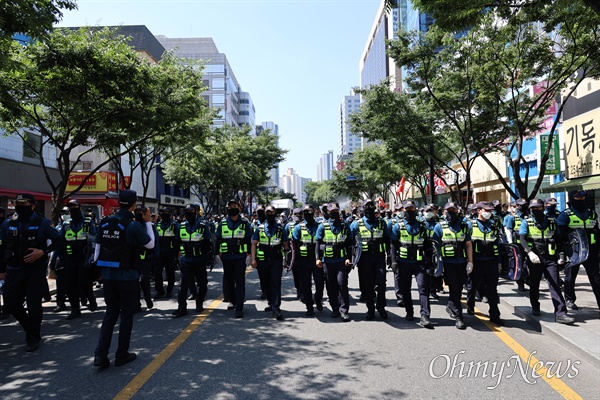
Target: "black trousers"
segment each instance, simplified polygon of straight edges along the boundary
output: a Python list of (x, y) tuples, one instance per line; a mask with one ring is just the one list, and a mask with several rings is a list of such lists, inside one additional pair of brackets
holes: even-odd
[(257, 261), (257, 268), (260, 281), (264, 283), (264, 286), (266, 298), (273, 311), (279, 311), (281, 304), (281, 285), (283, 265), (283, 258), (275, 258), (270, 260)]
[(556, 316), (562, 315), (563, 316), (567, 314), (567, 308), (558, 282), (559, 274), (555, 258), (546, 257), (541, 254), (539, 257), (542, 262), (540, 264), (528, 263), (529, 268), (530, 290), (530, 301), (532, 308), (539, 309), (540, 305), (539, 298), (539, 288), (542, 275), (546, 277), (552, 301), (554, 307), (554, 311)]
[(141, 307), (140, 294), (142, 294), (147, 306), (152, 303), (151, 290), (150, 279), (154, 262), (154, 258), (148, 258), (141, 261), (138, 267), (138, 271), (140, 276), (139, 280), (138, 293), (138, 308)]
[(374, 312), (375, 306), (379, 309), (385, 308), (386, 304), (386, 299), (385, 295), (386, 287), (386, 265), (384, 253), (375, 255), (363, 253), (358, 263), (359, 281), (363, 281), (360, 285), (369, 312)]
[(224, 295), (227, 294), (230, 302), (233, 303), (237, 311), (242, 311), (245, 299), (245, 282), (246, 260), (245, 255), (244, 258), (229, 260), (222, 259), (223, 265), (223, 289)]
[(333, 262), (323, 263), (325, 272), (327, 276), (327, 291), (331, 308), (332, 306), (332, 311), (338, 311), (342, 313), (347, 313), (349, 310), (349, 305), (348, 276), (349, 268), (345, 265), (345, 261), (331, 263)]
[(57, 304), (65, 304), (67, 300), (67, 294), (66, 273), (64, 267), (55, 270), (56, 280), (56, 298)]
[[(315, 263), (314, 259), (307, 257), (297, 259), (294, 269), (300, 272), (302, 288), (304, 296), (304, 299), (307, 310), (314, 310), (314, 303), (322, 303), (323, 299), (324, 285), (324, 272), (323, 268), (318, 268)], [(312, 286), (313, 279), (314, 280), (315, 290), (314, 297), (313, 299)]]
[[(41, 324), (43, 315), (42, 300), (48, 287), (46, 277), (46, 266), (44, 262), (39, 264), (16, 269), (7, 269), (4, 291), (5, 306), (6, 310), (16, 318), (25, 331), (26, 335), (26, 342), (29, 344), (40, 342), (41, 338)], [(27, 306), (26, 312), (23, 305), (26, 300)]]
[(415, 276), (419, 293), (420, 313), (422, 315), (430, 316), (429, 288), (430, 288), (429, 276), (420, 262), (414, 263), (408, 263), (400, 261), (398, 262), (399, 268), (399, 283), (407, 314), (414, 314), (414, 309), (411, 292), (412, 276)]
[(172, 293), (175, 281), (176, 261), (176, 253), (172, 252), (163, 252), (161, 251), (154, 264), (154, 269), (155, 289), (158, 294), (165, 294), (163, 275), (163, 268), (165, 271), (167, 282), (167, 293)]
[(481, 282), (484, 282), (486, 287), (486, 294), (488, 298), (489, 310), (489, 314), (490, 318), (499, 318), (500, 314), (498, 306), (498, 299), (497, 286), (499, 277), (498, 264), (498, 260), (492, 259), (494, 260), (475, 260), (473, 270), (470, 276), (472, 283), (471, 289), (467, 291), (467, 305), (470, 309), (474, 309), (475, 305), (475, 293)]
[(181, 261), (180, 267), (181, 273), (181, 281), (178, 294), (178, 309), (183, 310), (187, 310), (187, 301), (188, 291), (191, 286), (194, 285), (194, 281), (198, 284), (197, 293), (196, 304), (201, 306), (204, 301), (206, 296), (208, 283), (206, 265), (207, 267), (207, 260), (205, 259), (189, 262)]
[(444, 262), (444, 271), (443, 273), (444, 279), (449, 288), (449, 297), (447, 305), (454, 315), (458, 317), (462, 317), (462, 311), (461, 296), (464, 285), (467, 279), (466, 266), (467, 262), (461, 263), (454, 263)]
[[(599, 308), (600, 306), (600, 270), (598, 254), (599, 249), (597, 244), (590, 246), (590, 252), (587, 260), (582, 264), (585, 269)], [(564, 290), (564, 296), (565, 300), (575, 303), (576, 299), (575, 288), (575, 281), (581, 265), (576, 265), (565, 269)]]
[(72, 312), (80, 310), (80, 299), (86, 299), (91, 305), (96, 305), (96, 299), (93, 290), (93, 283), (91, 279), (90, 269), (84, 268), (85, 258), (74, 257), (72, 258), (65, 258), (64, 262), (65, 266), (66, 290)]
[(115, 354), (116, 358), (120, 358), (125, 357), (128, 353), (133, 325), (133, 316), (138, 304), (138, 289), (139, 285), (138, 280), (129, 280), (125, 281), (111, 280), (103, 280), (104, 295), (106, 306), (106, 312), (101, 327), (99, 340), (95, 352), (95, 357), (106, 357), (109, 352), (113, 334), (114, 327), (119, 317), (120, 317), (118, 344), (117, 350)]

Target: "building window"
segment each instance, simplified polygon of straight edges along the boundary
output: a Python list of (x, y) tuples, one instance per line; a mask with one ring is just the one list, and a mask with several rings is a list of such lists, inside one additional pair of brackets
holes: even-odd
[(202, 80), (202, 85), (207, 88), (210, 88), (210, 84), (209, 80)]
[(249, 116), (249, 111), (240, 111), (239, 114), (241, 116)]
[(92, 169), (92, 162), (88, 161), (79, 161), (78, 163), (73, 165), (73, 170), (91, 171)]
[(41, 136), (26, 131), (24, 132), (23, 151), (23, 157), (36, 160), (40, 160), (41, 142)]

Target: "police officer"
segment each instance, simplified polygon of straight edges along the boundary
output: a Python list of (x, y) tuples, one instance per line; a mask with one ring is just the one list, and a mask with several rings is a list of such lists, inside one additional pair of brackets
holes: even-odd
[[(159, 210), (160, 218), (160, 222), (155, 225), (157, 231), (160, 251), (154, 266), (154, 276), (156, 293), (154, 299), (157, 300), (163, 297), (168, 298), (172, 296), (175, 280), (175, 273), (177, 266), (177, 256), (179, 249), (179, 244), (177, 241), (177, 234), (179, 231), (179, 225), (172, 217), (172, 210), (168, 208), (163, 208)], [(164, 269), (167, 281), (166, 294), (163, 279), (163, 269)]]
[[(390, 244), (390, 234), (387, 225), (383, 219), (376, 217), (375, 209), (375, 203), (369, 199), (363, 200), (363, 208), (366, 215), (359, 220), (353, 222), (350, 228), (351, 233), (357, 244), (361, 246), (361, 251), (360, 256), (357, 262), (359, 278), (368, 310), (366, 316), (367, 320), (374, 320), (375, 308), (379, 313), (380, 317), (385, 320), (388, 319), (388, 312), (385, 310), (386, 302), (385, 292), (386, 288), (386, 254)], [(375, 296), (377, 300), (375, 305)]]
[[(514, 204), (514, 212), (508, 215), (504, 218), (503, 225), (505, 234), (505, 238), (508, 243), (520, 244), (519, 237), (520, 228), (525, 218), (529, 212), (529, 203), (524, 199), (517, 199)], [(524, 285), (525, 281), (528, 277), (528, 272), (526, 268), (522, 272), (521, 278), (517, 282), (519, 292), (527, 290)], [(528, 249), (522, 249), (525, 255), (528, 251)]]
[[(426, 228), (425, 233), (427, 238), (427, 242), (431, 240), (434, 232), (434, 230), (440, 219), (437, 214), (438, 206), (434, 204), (429, 204), (424, 208), (423, 218), (423, 222)], [(437, 292), (443, 290), (443, 280), (442, 276), (436, 277), (431, 275), (429, 276), (430, 288), (430, 296), (435, 299), (439, 299)], [(425, 262), (434, 262), (430, 259)], [(426, 242), (426, 247), (430, 247), (429, 246)]]
[(281, 312), (281, 289), (282, 269), (287, 266), (284, 261), (284, 251), (289, 251), (289, 240), (288, 231), (282, 224), (277, 222), (274, 206), (267, 206), (265, 210), (266, 214), (266, 221), (258, 227), (253, 236), (251, 249), (252, 267), (258, 270), (259, 276), (262, 276), (261, 280), (265, 283), (266, 296), (268, 301), (268, 305), (264, 311), (272, 311), (272, 316), (278, 320), (283, 320), (284, 318)]
[(444, 206), (445, 214), (445, 219), (441, 220), (434, 228), (433, 239), (441, 245), (441, 249), (444, 268), (444, 279), (449, 288), (449, 297), (446, 310), (450, 317), (456, 321), (456, 327), (462, 330), (466, 328), (463, 319), (461, 300), (462, 288), (466, 281), (467, 275), (473, 271), (473, 252), (471, 238), (472, 227), (470, 222), (462, 220), (458, 214), (458, 207), (454, 202), (449, 202)]
[(426, 236), (424, 223), (417, 219), (417, 211), (416, 204), (412, 201), (404, 201), (405, 217), (394, 226), (391, 234), (392, 268), (399, 271), (399, 281), (406, 312), (406, 320), (411, 322), (414, 318), (414, 308), (412, 303), (411, 288), (412, 276), (415, 276), (419, 293), (420, 307), (420, 325), (431, 330), (433, 326), (430, 321), (429, 282), (429, 277), (423, 264), (425, 240)]
[[(404, 307), (404, 303), (400, 286), (399, 280), (400, 278), (398, 269), (393, 270), (392, 265), (392, 258), (394, 258), (391, 252), (388, 255), (388, 264), (393, 271), (394, 281), (394, 290), (396, 298), (396, 303), (398, 307)], [(388, 229), (391, 235), (394, 225), (396, 224), (404, 218), (404, 208), (402, 204), (399, 204), (394, 207), (397, 211), (394, 217), (388, 221)], [(390, 244), (391, 247), (391, 241)]]
[[(316, 239), (316, 234), (319, 224), (315, 221), (314, 214), (314, 208), (311, 204), (304, 206), (303, 213), (303, 221), (295, 226), (293, 230), (291, 239), (294, 250), (294, 263), (292, 268), (298, 270), (300, 274), (304, 301), (307, 309), (306, 314), (308, 317), (314, 315), (314, 306), (319, 311), (323, 310), (324, 273), (323, 268), (316, 265), (315, 247)], [(312, 286), (313, 279), (315, 286), (314, 298), (313, 299)]]
[[(560, 214), (557, 221), (558, 229), (561, 241), (566, 244), (569, 240), (568, 235), (572, 229), (582, 229), (587, 237), (589, 245), (589, 254), (587, 259), (583, 264), (587, 274), (598, 305), (600, 308), (600, 276), (598, 252), (599, 248), (598, 241), (600, 237), (600, 231), (596, 212), (586, 206), (586, 202), (587, 192), (583, 190), (574, 190), (569, 192), (569, 197), (568, 208)], [(564, 295), (567, 307), (573, 310), (577, 310), (575, 288), (575, 281), (581, 265), (573, 265), (565, 269), (564, 290)]]
[(537, 198), (531, 200), (529, 204), (530, 215), (526, 216), (520, 228), (520, 241), (523, 248), (527, 249), (528, 263), (530, 271), (530, 300), (532, 308), (532, 315), (540, 316), (539, 289), (542, 274), (546, 278), (554, 307), (556, 323), (570, 324), (574, 322), (574, 318), (568, 316), (565, 301), (560, 290), (558, 279), (556, 231), (556, 220), (544, 214), (544, 202)]
[(479, 286), (481, 282), (485, 282), (485, 284), (489, 307), (490, 321), (499, 326), (503, 326), (504, 322), (500, 318), (500, 312), (498, 306), (498, 298), (497, 287), (500, 271), (502, 267), (499, 249), (499, 234), (497, 225), (493, 222), (492, 217), (493, 205), (488, 202), (482, 201), (477, 204), (478, 218), (472, 223), (473, 261), (474, 266), (471, 273), (472, 283), (472, 288), (467, 293), (467, 310), (469, 314), (474, 315), (475, 297), (474, 291)]
[(87, 259), (91, 252), (91, 242), (96, 234), (96, 226), (89, 217), (84, 218), (82, 211), (80, 202), (77, 200), (70, 200), (67, 204), (70, 216), (70, 221), (62, 223), (61, 232), (64, 246), (60, 254), (60, 258), (65, 267), (66, 288), (71, 308), (71, 313), (66, 317), (67, 321), (81, 317), (80, 304), (80, 295), (87, 301), (89, 311), (94, 311), (98, 308), (95, 296), (93, 292), (93, 283), (91, 275), (91, 269), (85, 267)]
[[(34, 196), (30, 194), (22, 194), (17, 196), (15, 209), (18, 216), (16, 220), (8, 220), (4, 222), (0, 231), (0, 239), (4, 252), (3, 256), (0, 260), (0, 280), (5, 280), (4, 293), (6, 310), (15, 317), (24, 329), (26, 334), (26, 351), (30, 352), (38, 349), (41, 340), (42, 300), (47, 290), (46, 272), (48, 261), (48, 253), (60, 247), (62, 242), (59, 232), (51, 226), (51, 221), (39, 215), (34, 212), (36, 205)], [(27, 312), (22, 306), (27, 301)], [(52, 243), (47, 245), (48, 239)]]
[(544, 203), (545, 203), (545, 209), (544, 211), (547, 216), (551, 218), (554, 218), (555, 222), (557, 220), (560, 214), (560, 212), (557, 208), (557, 200), (554, 198), (547, 198)]
[(339, 206), (335, 203), (329, 203), (327, 209), (328, 219), (321, 223), (317, 229), (316, 236), (315, 254), (316, 258), (315, 265), (319, 268), (324, 268), (324, 272), (326, 276), (327, 291), (332, 312), (331, 316), (334, 318), (341, 316), (342, 322), (349, 322), (351, 319), (348, 313), (350, 305), (349, 301), (348, 280), (348, 274), (351, 266), (352, 244), (349, 229), (345, 222), (341, 220)]
[(195, 280), (197, 284), (196, 311), (201, 312), (204, 310), (203, 303), (205, 299), (208, 287), (207, 274), (207, 265), (209, 254), (213, 251), (210, 231), (200, 219), (198, 215), (198, 209), (196, 205), (189, 204), (184, 208), (185, 217), (185, 221), (181, 223), (177, 232), (177, 241), (180, 245), (180, 259), (181, 281), (178, 296), (178, 308), (172, 314), (176, 317), (180, 317), (187, 314), (187, 294), (191, 282)]
[[(284, 228), (288, 233), (288, 237), (291, 238), (293, 231), (294, 227), (298, 224), (302, 222), (303, 218), (303, 210), (300, 208), (295, 208), (293, 211), (293, 215), (292, 220), (287, 223)], [(294, 286), (296, 290), (297, 298), (302, 302), (304, 302), (303, 291), (301, 286), (301, 282), (300, 271), (293, 268), (292, 269), (293, 278), (294, 282)], [(292, 257), (294, 256), (293, 252), (293, 247), (290, 246), (292, 249), (288, 254)], [(288, 260), (288, 265), (292, 266), (291, 260), (292, 259)]]
[[(151, 295), (150, 277), (153, 271), (153, 267), (159, 255), (159, 250), (160, 246), (157, 241), (159, 236), (154, 222), (152, 222), (152, 213), (151, 215), (151, 219), (155, 241), (153, 249), (148, 249), (144, 248), (140, 253), (140, 260), (138, 266), (138, 271), (140, 276), (138, 290), (138, 303), (135, 311), (136, 313), (141, 311), (141, 300), (142, 294), (145, 301), (147, 310), (152, 310), (154, 306)], [(134, 212), (135, 216), (135, 220), (142, 224), (145, 224), (144, 215), (146, 211), (147, 207), (143, 205), (139, 205)]]
[[(256, 219), (253, 221), (252, 226), (254, 229), (253, 234), (257, 231), (258, 227), (266, 221), (265, 209), (264, 205), (258, 205), (256, 209)], [(261, 274), (259, 274), (259, 278), (261, 293), (260, 299), (263, 300), (267, 299), (266, 292), (265, 283), (262, 278), (263, 278)]]
[[(50, 269), (54, 272), (56, 284), (56, 299), (57, 305), (52, 311), (56, 313), (67, 310), (66, 302), (67, 298), (67, 287), (65, 266), (59, 255), (60, 251), (65, 249), (56, 249), (52, 254), (50, 258)], [(61, 211), (59, 224), (55, 228), (61, 233), (62, 224), (71, 220), (70, 215), (69, 208), (65, 206)]]
[(250, 256), (251, 241), (253, 233), (253, 230), (248, 221), (240, 216), (240, 207), (237, 201), (231, 199), (227, 205), (227, 218), (220, 221), (216, 231), (217, 240), (216, 245), (219, 255), (215, 257), (215, 261), (218, 265), (222, 259), (223, 267), (223, 279), (224, 293), (227, 292), (230, 300), (229, 309), (235, 308), (235, 318), (243, 318), (243, 307), (245, 299), (245, 280), (246, 258)]
[(111, 365), (108, 356), (115, 324), (120, 317), (118, 345), (115, 355), (115, 366), (120, 366), (135, 360), (137, 355), (129, 352), (130, 341), (133, 324), (133, 316), (139, 301), (139, 273), (135, 268), (140, 258), (140, 253), (143, 248), (153, 249), (155, 240), (151, 220), (151, 213), (149, 207), (144, 214), (145, 227), (134, 219), (133, 211), (136, 207), (137, 195), (134, 190), (124, 190), (119, 193), (118, 201), (121, 208), (112, 216), (105, 218), (100, 224), (96, 238), (95, 259), (101, 270), (106, 308), (106, 312), (101, 325), (98, 344), (95, 350), (94, 366), (104, 369)]

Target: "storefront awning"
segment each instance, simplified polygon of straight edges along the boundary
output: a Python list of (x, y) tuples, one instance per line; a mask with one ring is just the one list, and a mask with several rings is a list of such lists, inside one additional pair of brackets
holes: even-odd
[(540, 192), (545, 193), (559, 192), (575, 190), (589, 190), (600, 189), (600, 176), (592, 176), (590, 177), (580, 178), (576, 179), (572, 179), (554, 184), (541, 189)]

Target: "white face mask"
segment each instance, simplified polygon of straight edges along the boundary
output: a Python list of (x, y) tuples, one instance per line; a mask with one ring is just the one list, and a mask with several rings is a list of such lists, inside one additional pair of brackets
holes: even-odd
[(426, 219), (432, 219), (434, 216), (435, 215), (434, 212), (425, 212), (424, 216), (425, 216)]
[(62, 213), (61, 218), (64, 222), (68, 222), (72, 219), (71, 218), (69, 214), (63, 214)]
[(492, 214), (492, 213), (488, 211), (485, 211), (481, 213), (482, 217), (486, 220), (489, 220), (491, 218)]

